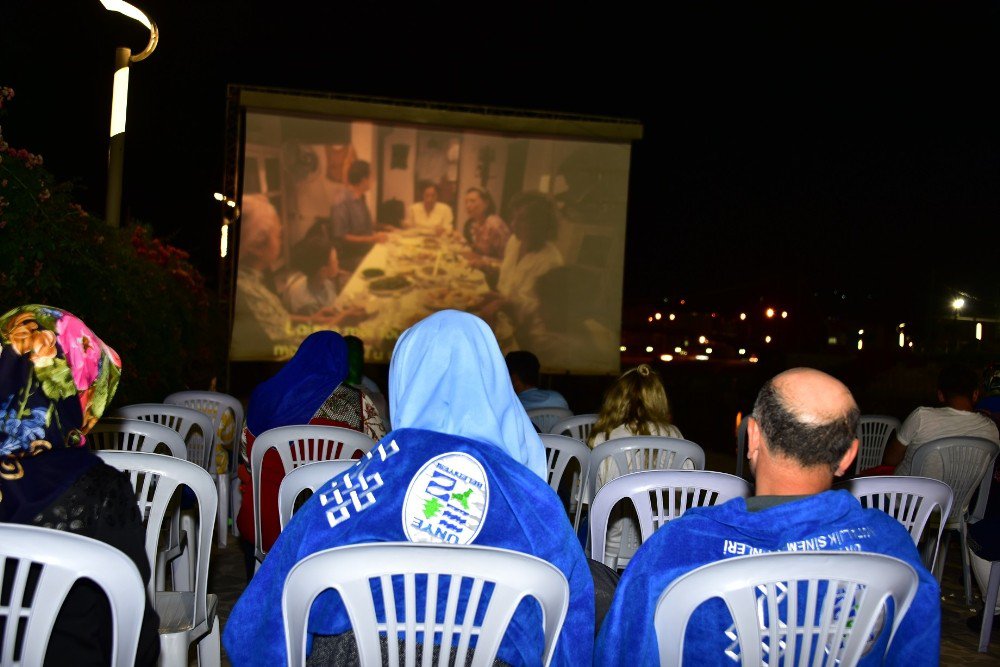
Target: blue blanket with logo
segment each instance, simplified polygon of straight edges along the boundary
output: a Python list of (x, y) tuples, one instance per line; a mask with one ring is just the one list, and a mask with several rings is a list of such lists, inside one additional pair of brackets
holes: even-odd
[[(560, 568), (570, 584), (570, 604), (556, 648), (552, 665), (581, 665), (591, 663), (594, 632), (594, 592), (589, 567), (558, 497), (539, 476), (497, 447), (464, 438), (415, 429), (398, 429), (386, 435), (378, 446), (349, 471), (330, 480), (305, 503), (279, 537), (261, 567), (237, 603), (224, 629), (223, 644), (235, 665), (273, 665), (286, 663), (281, 603), (282, 586), (291, 568), (306, 556), (333, 547), (365, 543), (405, 541), (468, 544), (499, 547), (534, 555)], [(539, 606), (530, 600), (522, 602), (510, 623), (498, 653), (499, 659), (514, 665), (539, 665), (543, 644)], [(351, 629), (347, 614), (336, 591), (326, 591), (314, 603), (308, 620), (311, 635), (336, 635)]]

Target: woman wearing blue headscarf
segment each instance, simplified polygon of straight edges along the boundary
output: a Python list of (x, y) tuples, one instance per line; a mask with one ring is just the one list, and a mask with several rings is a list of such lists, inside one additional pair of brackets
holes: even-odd
[[(281, 613), (281, 588), (290, 568), (307, 556), (327, 548), (362, 543), (409, 541), (495, 546), (531, 554), (555, 565), (566, 575), (570, 588), (570, 604), (563, 630), (557, 642), (552, 665), (588, 665), (592, 659), (594, 624), (593, 579), (560, 500), (546, 483), (545, 449), (512, 388), (502, 355), (490, 328), (476, 316), (444, 310), (409, 328), (397, 342), (390, 368), (390, 404), (394, 428), (359, 464), (317, 491), (284, 530), (234, 609), (224, 632), (225, 647), (234, 664), (283, 664), (286, 660)], [(310, 664), (349, 664), (354, 643), (346, 613), (336, 594), (329, 590), (314, 602), (308, 626), (312, 637), (324, 636), (311, 647)], [(539, 665), (543, 642), (539, 610), (535, 605), (523, 605), (511, 620), (497, 658), (511, 665)], [(334, 497), (362, 483), (367, 490), (363, 503), (336, 503)]]
[[(244, 545), (252, 560), (254, 547), (253, 490), (250, 472), (250, 455), (256, 435), (281, 426), (311, 424), (337, 426), (363, 432), (377, 442), (386, 432), (380, 416), (372, 401), (359, 390), (344, 382), (348, 373), (348, 350), (343, 338), (337, 332), (321, 331), (312, 334), (303, 341), (295, 354), (278, 373), (255, 389), (249, 402), (241, 449), (241, 464), (239, 470), (242, 498), (237, 523)], [(284, 472), (278, 452), (269, 452), (263, 460), (261, 475), (261, 516), (262, 546), (267, 551), (278, 535), (277, 494)], [(252, 573), (252, 563), (248, 563), (248, 580)]]

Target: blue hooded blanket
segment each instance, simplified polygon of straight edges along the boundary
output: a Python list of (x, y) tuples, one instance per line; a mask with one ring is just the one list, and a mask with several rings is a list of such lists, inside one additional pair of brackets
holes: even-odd
[[(612, 607), (600, 629), (593, 661), (594, 666), (658, 665), (658, 647), (653, 622), (656, 603), (667, 586), (679, 576), (705, 564), (730, 557), (776, 551), (815, 550), (847, 550), (877, 553), (897, 557), (914, 567), (920, 579), (919, 588), (883, 662), (889, 632), (882, 632), (859, 665), (937, 665), (940, 640), (939, 584), (923, 565), (909, 533), (892, 517), (878, 510), (864, 508), (846, 491), (829, 491), (755, 512), (749, 512), (742, 497), (717, 506), (694, 508), (657, 531), (641, 546), (620, 580)], [(735, 665), (725, 652), (733, 640), (725, 635), (732, 621), (724, 603), (717, 597), (698, 608), (689, 620), (685, 636), (684, 664), (711, 665)]]
[[(395, 428), (358, 465), (327, 483), (294, 515), (232, 611), (222, 639), (234, 665), (269, 665), (286, 664), (280, 594), (290, 568), (308, 555), (333, 547), (364, 543), (405, 541), (465, 544), (499, 547), (534, 555), (559, 567), (569, 582), (571, 602), (554, 654), (552, 665), (582, 665), (592, 661), (594, 625), (594, 591), (589, 567), (559, 499), (545, 481), (545, 450), (512, 389), (503, 358), (491, 331), (481, 320), (469, 314), (443, 310), (412, 327), (398, 340), (390, 368), (390, 403)], [(513, 617), (497, 656), (511, 665), (538, 665), (543, 647), (540, 612), (534, 602), (523, 602)], [(334, 636), (351, 628), (337, 592), (327, 591), (316, 600), (309, 615), (309, 633)]]

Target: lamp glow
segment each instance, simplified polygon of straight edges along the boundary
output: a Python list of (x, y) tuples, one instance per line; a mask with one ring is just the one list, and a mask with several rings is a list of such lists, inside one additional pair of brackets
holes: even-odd
[(772, 308), (767, 308), (765, 312), (766, 317), (769, 318), (773, 318), (775, 314), (775, 310)]
[(703, 336), (699, 336), (698, 340), (699, 344), (705, 344), (707, 340), (705, 336), (701, 335)]
[(620, 347), (620, 352), (625, 352), (627, 351), (627, 347), (623, 345), (621, 346)]
[(101, 4), (104, 6), (106, 10), (120, 13), (141, 23), (148, 29), (152, 30), (152, 22), (142, 11), (123, 0), (100, 0)]
[(713, 348), (709, 347), (706, 347), (705, 349), (705, 353), (707, 354), (711, 354), (713, 352)]
[(981, 341), (982, 339), (982, 323), (977, 321), (975, 328), (975, 339)]
[(772, 338), (770, 335), (766, 335), (768, 336), (765, 336), (764, 342), (769, 344), (772, 340)]
[(124, 67), (116, 70), (113, 80), (112, 107), (110, 130), (110, 136), (112, 137), (125, 132), (126, 126), (126, 118), (129, 78), (129, 67)]
[(741, 321), (745, 321), (747, 316), (746, 313), (741, 312), (739, 316), (739, 318)]
[(737, 352), (741, 355), (745, 355), (746, 353), (746, 349), (744, 348), (740, 348)]
[(674, 348), (674, 352), (679, 354), (682, 352), (682, 348), (678, 346)]
[(647, 346), (644, 350), (648, 353), (652, 353), (654, 349), (652, 346)]
[(786, 311), (782, 311), (781, 314), (781, 318), (783, 319), (787, 319), (788, 315), (788, 312)]
[(905, 334), (902, 332), (900, 332), (898, 338), (898, 343), (899, 347), (903, 348), (905, 345)]
[(653, 317), (654, 317), (654, 319), (658, 321), (662, 319), (662, 315), (660, 312), (656, 312)]
[(952, 301), (951, 307), (957, 311), (963, 308), (965, 304), (965, 298), (959, 297)]
[(217, 192), (213, 194), (214, 199), (220, 202), (224, 201), (227, 198), (221, 193)]
[(706, 355), (697, 355), (696, 354), (695, 359), (701, 361), (706, 361), (710, 358)]
[(675, 320), (675, 316), (672, 312), (671, 314), (669, 314), (668, 318), (670, 321), (674, 321)]
[(673, 360), (673, 356), (669, 354), (664, 354), (660, 356), (660, 360), (665, 362), (669, 362)]
[(227, 257), (228, 251), (228, 232), (229, 226), (225, 223), (221, 228), (220, 251), (220, 257), (223, 258)]
[(857, 348), (859, 351), (862, 350), (863, 346), (863, 340), (861, 339), (860, 338), (857, 342)]

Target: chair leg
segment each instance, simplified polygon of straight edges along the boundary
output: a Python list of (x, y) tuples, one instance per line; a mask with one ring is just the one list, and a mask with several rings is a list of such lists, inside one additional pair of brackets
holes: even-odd
[(946, 528), (942, 536), (942, 542), (939, 547), (938, 556), (933, 574), (940, 585), (942, 578), (951, 537), (951, 529)]
[(189, 637), (187, 632), (174, 632), (167, 634), (160, 634), (160, 657), (158, 663), (159, 667), (187, 667), (188, 661)]
[(183, 512), (181, 519), (181, 530), (186, 536), (186, 546), (183, 554), (171, 562), (174, 586), (173, 591), (194, 591), (194, 576), (196, 571), (197, 553), (197, 542), (198, 536), (196, 523), (191, 512)]
[(971, 568), (967, 544), (967, 525), (963, 519), (960, 528), (960, 538), (962, 554), (963, 570), (963, 579), (965, 594), (966, 605), (971, 606), (972, 602), (971, 589)]
[(228, 500), (228, 496), (229, 486), (227, 477), (224, 473), (216, 476), (218, 499), (216, 532), (218, 548), (224, 548), (227, 546), (229, 505)]
[(988, 649), (998, 594), (998, 589), (1000, 589), (1000, 561), (994, 561), (991, 565), (986, 594), (983, 615), (983, 622), (981, 629), (978, 651), (984, 654)]
[(198, 659), (199, 667), (220, 667), (221, 663), (221, 648), (219, 624), (220, 622), (217, 614), (212, 625), (211, 633), (203, 637), (197, 645)]
[(240, 481), (238, 477), (234, 477), (231, 483), (230, 490), (230, 515), (232, 527), (232, 533), (235, 538), (240, 538), (240, 533), (237, 524), (237, 516), (242, 503), (242, 495), (240, 489)]

